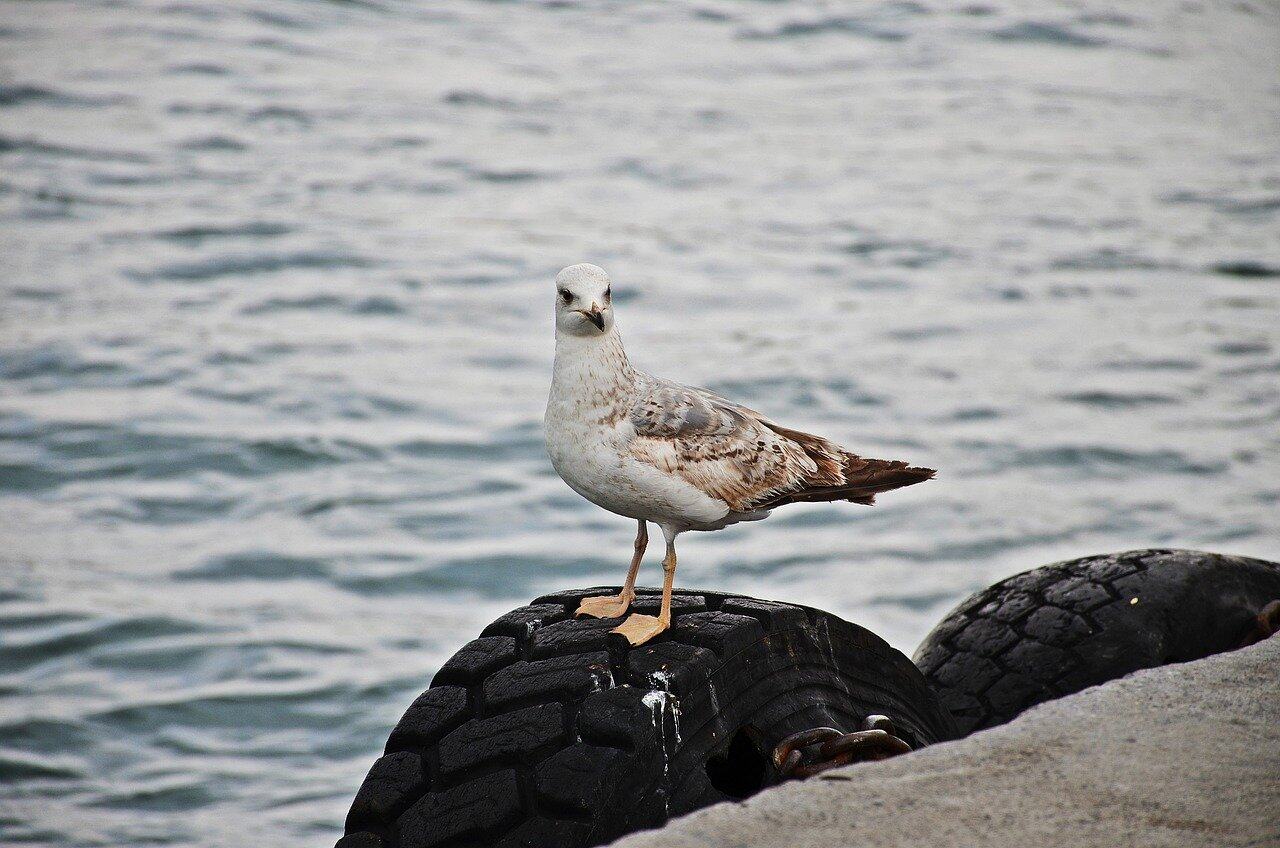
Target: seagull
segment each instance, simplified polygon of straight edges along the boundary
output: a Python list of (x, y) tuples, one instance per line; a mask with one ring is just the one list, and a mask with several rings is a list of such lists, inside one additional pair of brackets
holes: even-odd
[(822, 437), (780, 426), (760, 413), (709, 391), (653, 376), (632, 368), (615, 325), (610, 278), (601, 267), (584, 263), (565, 267), (556, 277), (554, 368), (544, 423), (546, 447), (554, 469), (571, 489), (598, 506), (638, 522), (634, 551), (625, 583), (617, 595), (584, 598), (575, 614), (603, 618), (622, 618), (635, 598), (634, 585), (648, 541), (648, 523), (657, 524), (665, 536), (664, 580), (659, 616), (633, 613), (615, 629), (633, 645), (644, 644), (670, 627), (672, 591), (677, 563), (675, 540), (684, 531), (715, 531), (739, 522), (765, 519), (774, 508), (797, 502), (846, 501), (871, 506), (877, 493), (929, 480), (936, 471), (898, 461), (863, 458)]

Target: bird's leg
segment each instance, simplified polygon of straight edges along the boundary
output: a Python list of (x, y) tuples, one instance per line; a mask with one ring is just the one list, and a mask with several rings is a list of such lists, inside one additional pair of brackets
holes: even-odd
[(634, 599), (634, 588), (640, 565), (648, 543), (647, 523), (643, 520), (639, 520), (637, 533), (634, 544), (634, 551), (626, 581), (620, 593), (615, 596), (600, 596), (584, 598), (575, 613), (576, 616), (590, 616), (600, 618), (612, 618), (621, 617), (627, 610)]
[(674, 539), (669, 538), (667, 542), (667, 552), (663, 562), (664, 572), (664, 583), (660, 611), (657, 617), (636, 613), (631, 614), (623, 623), (612, 631), (624, 635), (632, 646), (643, 644), (669, 628), (671, 621), (671, 606), (673, 586), (677, 562), (674, 544)]

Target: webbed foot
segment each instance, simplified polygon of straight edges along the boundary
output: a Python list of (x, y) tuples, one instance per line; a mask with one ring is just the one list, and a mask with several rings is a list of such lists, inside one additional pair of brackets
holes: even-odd
[(611, 632), (623, 634), (632, 646), (643, 644), (671, 627), (670, 622), (659, 617), (636, 613), (631, 615), (620, 625)]
[(619, 618), (624, 615), (632, 602), (632, 598), (620, 594), (615, 596), (600, 596), (584, 598), (575, 612), (575, 616), (589, 616), (599, 618)]

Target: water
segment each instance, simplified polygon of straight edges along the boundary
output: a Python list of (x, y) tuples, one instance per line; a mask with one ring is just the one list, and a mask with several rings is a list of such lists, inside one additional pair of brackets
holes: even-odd
[[(541, 445), (540, 420), (550, 368), (552, 276), (564, 264), (593, 260), (613, 273), (621, 329), (638, 366), (717, 390), (866, 452), (940, 468), (938, 481), (885, 497), (880, 507), (794, 505), (765, 522), (682, 539), (680, 582), (819, 605), (867, 625), (907, 651), (960, 596), (1007, 574), (1054, 559), (1137, 546), (1174, 545), (1280, 556), (1280, 13), (1272, 3), (979, 4), (339, 2), (5, 2), (0, 20), (0, 843), (58, 846), (324, 844), (336, 838), (348, 801), (395, 720), (445, 657), (499, 613), (547, 589), (622, 579), (634, 527), (579, 500), (553, 475)], [(654, 550), (644, 580), (659, 579)]]

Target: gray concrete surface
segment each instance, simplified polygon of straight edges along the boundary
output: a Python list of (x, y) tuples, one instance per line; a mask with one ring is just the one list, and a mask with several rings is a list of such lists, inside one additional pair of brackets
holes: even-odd
[(1091, 846), (1168, 846), (1174, 848), (1280, 845), (1280, 635), (1252, 647), (1195, 662), (1145, 671), (1035, 708), (1009, 724), (888, 761), (856, 765), (764, 792), (743, 803), (718, 805), (613, 844), (618, 848), (819, 848), (1001, 848), (1045, 848)]

